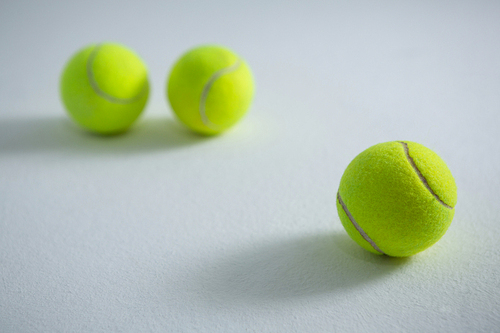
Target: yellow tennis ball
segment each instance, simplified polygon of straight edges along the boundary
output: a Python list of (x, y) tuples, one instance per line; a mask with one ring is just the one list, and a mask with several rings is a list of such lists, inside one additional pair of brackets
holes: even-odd
[(132, 51), (122, 45), (111, 43), (89, 45), (78, 51), (68, 62), (63, 70), (60, 82), (60, 89), (62, 100), (69, 114), (78, 124), (91, 131), (104, 134), (112, 134), (124, 131), (136, 120), (143, 110), (147, 102), (149, 91), (149, 84), (146, 66), (140, 58)]
[(202, 46), (193, 49), (184, 54), (173, 67), (168, 80), (167, 97), (174, 112), (183, 124), (195, 131), (204, 134), (217, 134), (234, 125), (247, 111), (251, 103), (254, 93), (254, 86), (252, 74), (246, 62), (240, 57), (228, 49), (220, 46)]
[(349, 236), (365, 249), (376, 254), (384, 254), (397, 257), (411, 256), (431, 246), (445, 234), (453, 218), (457, 199), (457, 189), (453, 176), (444, 161), (433, 151), (417, 143), (406, 141), (395, 141), (375, 145), (360, 153), (347, 167), (341, 179), (337, 197), (337, 208), (340, 219)]

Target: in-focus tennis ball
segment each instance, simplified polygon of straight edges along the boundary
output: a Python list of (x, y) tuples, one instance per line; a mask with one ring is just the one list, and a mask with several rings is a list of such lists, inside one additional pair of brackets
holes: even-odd
[(173, 110), (182, 123), (197, 132), (204, 134), (217, 134), (227, 129), (236, 123), (247, 111), (251, 103), (254, 92), (253, 78), (250, 69), (243, 59), (228, 49), (220, 46), (202, 46), (193, 49), (184, 54), (176, 63), (171, 71), (168, 81), (167, 96)]
[(149, 92), (149, 85), (146, 67), (141, 59), (132, 51), (122, 45), (111, 43), (89, 45), (80, 50), (68, 61), (61, 76), (60, 89), (62, 100), (70, 116), (80, 125), (91, 131), (104, 134), (111, 134), (125, 131), (138, 117), (146, 105)]
[(457, 189), (453, 176), (444, 161), (433, 151), (417, 143), (406, 141), (395, 141), (375, 145), (362, 152), (350, 163), (342, 176), (337, 196), (337, 207), (339, 216), (344, 227), (351, 238), (368, 251), (375, 253), (398, 257), (411, 256), (431, 246), (445, 234), (454, 216), (454, 208), (457, 201)]

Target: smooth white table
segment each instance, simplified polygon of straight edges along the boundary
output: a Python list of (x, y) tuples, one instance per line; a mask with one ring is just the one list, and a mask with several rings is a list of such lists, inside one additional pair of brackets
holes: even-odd
[[(0, 3), (0, 332), (496, 332), (500, 326), (500, 153), (500, 2), (471, 0), (452, 3), (441, 1), (241, 2), (216, 0), (208, 2), (145, 1), (130, 4), (119, 1), (41, 2), (15, 1)], [(336, 213), (335, 199), (339, 180), (347, 164), (360, 152), (373, 144), (394, 140), (417, 141), (439, 153), (451, 169), (459, 189), (455, 218), (446, 235), (433, 247), (409, 259), (378, 257), (363, 250), (347, 236)], [(88, 134), (70, 121), (59, 100), (58, 81), (62, 67), (71, 54), (86, 44), (106, 40), (123, 42), (142, 56), (149, 68), (153, 94), (140, 121), (123, 136), (103, 137)], [(257, 89), (253, 107), (241, 123), (222, 136), (206, 138), (191, 134), (176, 121), (165, 100), (165, 78), (175, 60), (189, 48), (206, 42), (228, 45), (245, 58), (254, 71)]]

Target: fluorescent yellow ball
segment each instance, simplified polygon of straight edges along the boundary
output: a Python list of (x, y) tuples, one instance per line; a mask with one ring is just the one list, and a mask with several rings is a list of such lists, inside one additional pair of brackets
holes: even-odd
[(194, 131), (204, 134), (215, 134), (223, 132), (232, 126), (242, 118), (249, 108), (254, 94), (254, 83), (250, 69), (244, 60), (227, 48), (209, 45), (194, 48), (183, 55), (172, 68), (167, 85), (167, 97), (174, 112), (180, 121)]
[(63, 70), (60, 82), (60, 90), (63, 103), (70, 116), (80, 125), (90, 131), (105, 134), (112, 134), (122, 132), (129, 128), (142, 112), (148, 99), (149, 87), (147, 68), (141, 59), (131, 50), (119, 44), (108, 43), (90, 45), (80, 50), (72, 56)]
[(417, 143), (406, 141), (395, 141), (375, 145), (362, 152), (348, 165), (341, 179), (337, 197), (337, 208), (340, 219), (349, 236), (361, 246), (372, 253), (400, 257), (411, 256), (431, 246), (445, 234), (454, 216), (457, 199), (457, 189), (453, 176), (444, 161), (433, 151)]

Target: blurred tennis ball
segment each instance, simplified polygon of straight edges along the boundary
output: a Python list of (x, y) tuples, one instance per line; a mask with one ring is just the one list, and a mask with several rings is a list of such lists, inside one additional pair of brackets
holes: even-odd
[(181, 122), (194, 131), (204, 134), (216, 134), (225, 131), (241, 119), (248, 110), (254, 95), (254, 82), (250, 69), (244, 60), (229, 49), (219, 46), (208, 45), (194, 48), (183, 55), (172, 68), (168, 81), (167, 96), (173, 110)]
[(110, 134), (122, 132), (129, 128), (142, 112), (148, 99), (149, 87), (147, 69), (144, 63), (134, 52), (122, 45), (113, 43), (103, 43), (86, 46), (71, 57), (63, 70), (60, 82), (60, 90), (63, 103), (68, 113), (78, 124), (91, 131), (104, 134)]

